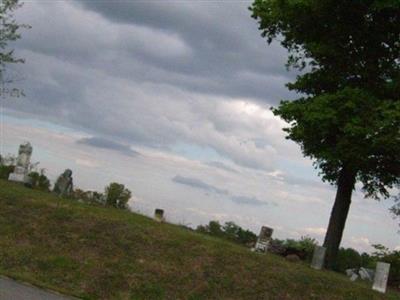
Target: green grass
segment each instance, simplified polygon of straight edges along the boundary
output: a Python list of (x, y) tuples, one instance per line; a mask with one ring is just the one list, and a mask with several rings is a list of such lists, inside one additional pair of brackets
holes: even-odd
[(0, 180), (0, 274), (86, 299), (359, 299), (400, 299), (399, 294), (392, 292), (382, 295), (372, 291), (367, 284), (350, 282), (344, 275), (326, 271), (315, 271), (301, 263), (292, 263), (272, 254), (256, 254), (243, 247), (221, 240), (195, 233), (175, 225), (158, 223), (144, 216), (114, 209), (96, 207), (65, 200), (57, 207), (57, 198), (50, 194), (31, 190), (15, 184)]

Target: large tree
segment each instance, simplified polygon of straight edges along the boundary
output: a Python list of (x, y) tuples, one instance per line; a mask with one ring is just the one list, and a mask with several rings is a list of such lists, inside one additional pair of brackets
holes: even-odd
[(361, 184), (366, 197), (387, 198), (391, 188), (400, 182), (400, 20), (400, 0), (255, 0), (251, 7), (252, 17), (258, 20), (260, 30), (269, 43), (276, 40), (289, 51), (288, 66), (302, 70), (296, 81), (287, 85), (289, 89), (298, 92), (299, 98), (293, 101), (282, 101), (279, 107), (273, 109), (274, 113), (288, 122), (290, 126), (285, 129), (289, 138), (300, 145), (304, 155), (312, 158), (323, 180), (337, 186), (337, 191), (324, 243), (327, 250), (325, 265), (330, 268), (334, 264), (342, 237), (351, 201), (351, 196), (357, 182)]

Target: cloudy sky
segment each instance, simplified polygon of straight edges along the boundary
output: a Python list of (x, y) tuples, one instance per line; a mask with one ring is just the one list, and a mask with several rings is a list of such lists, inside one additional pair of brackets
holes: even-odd
[[(24, 89), (25, 98), (2, 98), (1, 154), (16, 153), (19, 143), (29, 140), (34, 148), (32, 160), (40, 163), (52, 180), (66, 168), (72, 168), (75, 185), (85, 189), (102, 190), (107, 183), (114, 181), (123, 183), (133, 191), (131, 205), (134, 210), (151, 215), (155, 208), (165, 208), (168, 221), (194, 226), (215, 219), (222, 222), (231, 220), (258, 233), (261, 224), (275, 228), (274, 236), (281, 238), (296, 238), (307, 234), (322, 241), (335, 194), (335, 188), (321, 182), (310, 160), (303, 158), (298, 145), (286, 140), (282, 129), (286, 124), (269, 112), (280, 100), (297, 97), (286, 90), (285, 84), (295, 78), (296, 74), (285, 69), (286, 51), (277, 44), (267, 45), (260, 35), (248, 9), (249, 1), (38, 1), (27, 1), (17, 14), (18, 20), (31, 25), (32, 29), (23, 32), (23, 38), (13, 45), (17, 55), (26, 59), (26, 63), (8, 71), (15, 80), (8, 88), (17, 87)], [(393, 248), (400, 247), (400, 237), (397, 223), (389, 214), (390, 201), (378, 202), (366, 199), (357, 191), (354, 197), (343, 241), (344, 245), (367, 251), (372, 243), (381, 243)]]

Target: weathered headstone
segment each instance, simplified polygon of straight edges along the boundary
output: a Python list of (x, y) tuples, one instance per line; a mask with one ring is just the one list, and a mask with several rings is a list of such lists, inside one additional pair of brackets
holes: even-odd
[(374, 272), (373, 270), (362, 267), (361, 267), (358, 273), (361, 279), (363, 280), (367, 280), (372, 282), (374, 277)]
[(358, 279), (359, 275), (357, 273), (353, 273), (350, 277), (350, 281), (354, 282), (355, 281)]
[(31, 144), (28, 142), (24, 144), (21, 144), (19, 147), (18, 156), (14, 172), (9, 175), (9, 180), (12, 181), (24, 183), (28, 183), (30, 182), (28, 174), (29, 172), (30, 160), (32, 153), (33, 150)]
[(326, 248), (321, 246), (316, 246), (314, 250), (313, 256), (311, 264), (311, 267), (315, 269), (320, 270), (323, 268), (325, 260)]
[(66, 196), (70, 196), (73, 190), (73, 185), (72, 172), (70, 169), (66, 169), (63, 174), (60, 175), (57, 180), (54, 186), (53, 192), (62, 197)]
[(378, 262), (376, 266), (374, 281), (372, 289), (378, 291), (382, 293), (386, 292), (387, 283), (389, 275), (390, 268), (390, 264), (382, 262)]
[(162, 209), (155, 209), (154, 218), (156, 221), (163, 222), (165, 221), (164, 214), (164, 210)]
[(273, 232), (273, 229), (269, 227), (265, 226), (262, 226), (256, 243), (255, 248), (256, 251), (265, 252), (267, 251), (270, 244)]

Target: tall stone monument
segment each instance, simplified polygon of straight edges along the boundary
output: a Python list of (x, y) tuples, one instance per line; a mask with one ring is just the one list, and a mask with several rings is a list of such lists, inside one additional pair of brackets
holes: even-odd
[(58, 178), (54, 186), (53, 192), (59, 196), (62, 197), (66, 196), (70, 196), (73, 190), (73, 185), (72, 172), (70, 169), (66, 169)]
[(30, 182), (28, 174), (29, 172), (30, 160), (32, 153), (33, 149), (30, 143), (28, 141), (27, 143), (21, 144), (19, 147), (18, 156), (14, 172), (9, 175), (9, 180), (12, 181), (24, 183), (28, 183)]
[(373, 285), (372, 289), (382, 293), (386, 292), (388, 277), (389, 277), (390, 265), (389, 263), (379, 262), (377, 262)]
[(255, 246), (255, 250), (261, 252), (265, 252), (267, 251), (270, 244), (272, 238), (273, 230), (272, 228), (266, 226), (262, 226), (260, 233)]
[(326, 248), (321, 246), (315, 246), (315, 247), (311, 264), (311, 267), (315, 269), (320, 270), (323, 268), (325, 260)]

